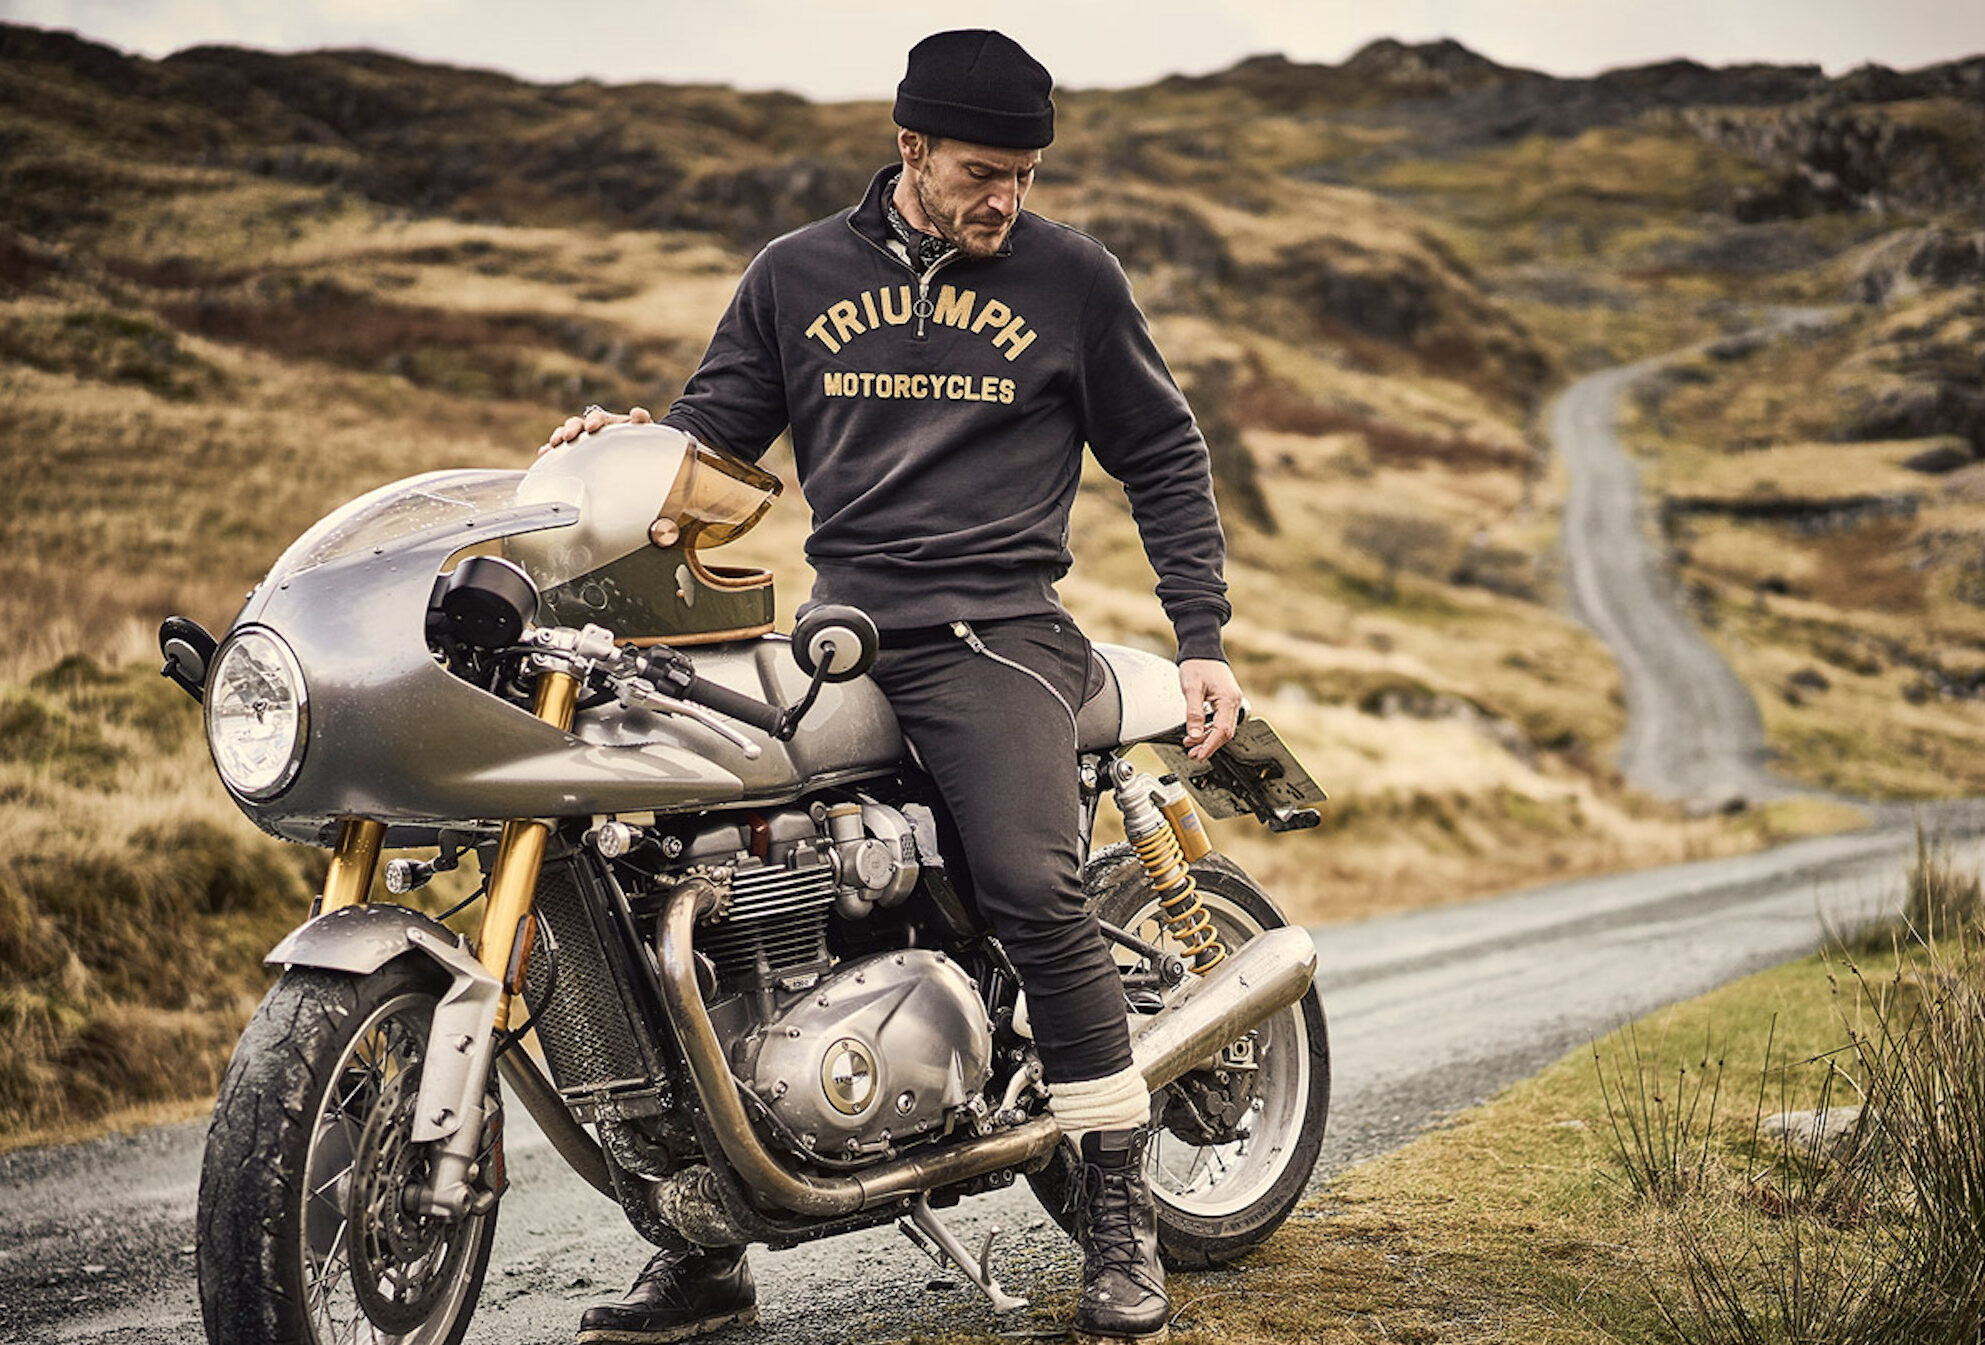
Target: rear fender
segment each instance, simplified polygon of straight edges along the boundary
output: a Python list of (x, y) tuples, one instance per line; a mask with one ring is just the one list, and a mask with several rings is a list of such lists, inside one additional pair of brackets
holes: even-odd
[(480, 1126), (483, 1093), (492, 1059), (495, 1017), (501, 996), (501, 985), (468, 950), (464, 939), (422, 912), (390, 904), (350, 906), (315, 917), (286, 936), (265, 958), (266, 964), (313, 968), (357, 976), (371, 975), (396, 958), (411, 952), (430, 959), (450, 980), (434, 1011), (422, 1074), (413, 1141), (441, 1140), (457, 1133), (471, 1117)]

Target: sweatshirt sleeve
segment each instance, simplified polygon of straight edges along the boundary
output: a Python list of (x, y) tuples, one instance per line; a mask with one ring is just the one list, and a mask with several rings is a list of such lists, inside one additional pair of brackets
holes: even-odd
[(1212, 491), (1208, 450), (1184, 397), (1163, 362), (1119, 263), (1104, 251), (1084, 306), (1079, 388), (1085, 437), (1100, 464), (1124, 485), (1147, 557), (1158, 577), (1156, 592), (1176, 632), (1179, 659), (1224, 658), (1220, 628), (1231, 615), (1224, 579), (1225, 544)]
[(775, 300), (770, 248), (766, 248), (750, 264), (699, 365), (663, 421), (733, 456), (755, 463), (789, 423), (782, 360), (776, 337)]

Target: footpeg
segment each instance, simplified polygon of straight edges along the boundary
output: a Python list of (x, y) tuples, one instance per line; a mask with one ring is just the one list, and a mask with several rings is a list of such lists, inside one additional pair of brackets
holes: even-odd
[(973, 1258), (950, 1230), (940, 1221), (931, 1207), (926, 1194), (917, 1199), (909, 1218), (898, 1221), (898, 1227), (909, 1240), (941, 1267), (952, 1265), (985, 1295), (995, 1313), (1008, 1313), (1026, 1308), (1029, 1300), (1007, 1294), (990, 1272), (990, 1251), (1001, 1230), (994, 1228), (987, 1233), (977, 1257)]

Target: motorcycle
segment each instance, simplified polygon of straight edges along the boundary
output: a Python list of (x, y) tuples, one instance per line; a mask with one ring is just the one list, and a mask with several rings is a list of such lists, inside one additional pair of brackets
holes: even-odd
[[(210, 1342), (459, 1343), (477, 1302), (505, 1189), (504, 1107), (521, 1103), (569, 1166), (650, 1241), (791, 1246), (893, 1220), (1003, 1310), (1021, 1305), (939, 1219), (959, 1198), (1025, 1180), (1062, 1221), (1074, 1159), (1047, 1107), (1022, 984), (974, 903), (944, 811), (872, 680), (876, 627), (847, 606), (811, 610), (787, 637), (771, 633), (771, 576), (703, 558), (758, 522), (780, 483), (664, 427), (626, 425), (544, 454), (529, 471), (434, 471), (369, 492), (322, 519), (284, 552), (220, 640), (180, 616), (161, 627), (164, 672), (201, 702), (216, 771), (244, 814), (271, 834), (331, 850), (321, 895), (266, 960), (283, 971), (247, 1026), (224, 1076), (207, 1140), (198, 1201), (197, 1271)], [(1220, 1265), (1268, 1238), (1303, 1195), (1321, 1146), (1331, 1075), (1313, 942), (1238, 865), (1209, 848), (1200, 817), (1251, 814), (1278, 831), (1316, 824), (1322, 794), (1265, 722), (1252, 718), (1206, 763), (1184, 754), (1185, 708), (1171, 663), (1128, 647), (1099, 645), (1078, 726), (1085, 836), (1110, 795), (1128, 838), (1087, 858), (1085, 888), (1114, 954), (1156, 1134), (1148, 1155), (1163, 1257), (1173, 1268)], [(468, 856), (481, 870), (479, 934), (471, 941), (416, 905), (370, 900), (376, 881), (403, 899)], [(1126, 756), (1139, 743), (1157, 754), (1160, 779)]]

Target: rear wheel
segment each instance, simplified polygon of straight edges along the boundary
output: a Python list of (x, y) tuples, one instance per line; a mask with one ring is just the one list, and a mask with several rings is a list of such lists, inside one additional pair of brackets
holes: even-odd
[[(1153, 1136), (1145, 1168), (1156, 1206), (1160, 1251), (1168, 1268), (1204, 1268), (1229, 1261), (1265, 1240), (1284, 1221), (1303, 1195), (1321, 1150), (1330, 1086), (1327, 1028), (1319, 994), (1313, 985), (1302, 998), (1223, 1052), (1216, 1067), (1193, 1071), (1152, 1097)], [(1128, 847), (1111, 847), (1091, 861), (1087, 883), (1091, 908), (1098, 916), (1168, 953), (1183, 952), (1166, 928), (1142, 867)], [(1287, 924), (1269, 896), (1234, 862), (1212, 853), (1191, 866), (1206, 913), (1229, 953), (1256, 935)], [(1029, 1178), (1047, 1211), (1072, 1232), (1072, 1214), (1066, 1207), (1072, 1172), (1071, 1151), (1061, 1145), (1047, 1166)], [(1125, 948), (1112, 948), (1126, 974), (1151, 973), (1148, 962)], [(1136, 992), (1129, 997), (1131, 1013), (1156, 1011), (1156, 997)]]
[[(405, 1195), (427, 1179), (426, 1147), (410, 1140), (432, 1009), (445, 982), (429, 967), (404, 959), (363, 978), (303, 968), (288, 971), (258, 1007), (224, 1076), (203, 1164), (198, 1210), (198, 1279), (211, 1345), (458, 1345), (467, 1330), (490, 1254), (496, 1210), (451, 1221), (412, 1213)], [(500, 1111), (492, 1093), (483, 1140), (482, 1185), (502, 1190)]]

